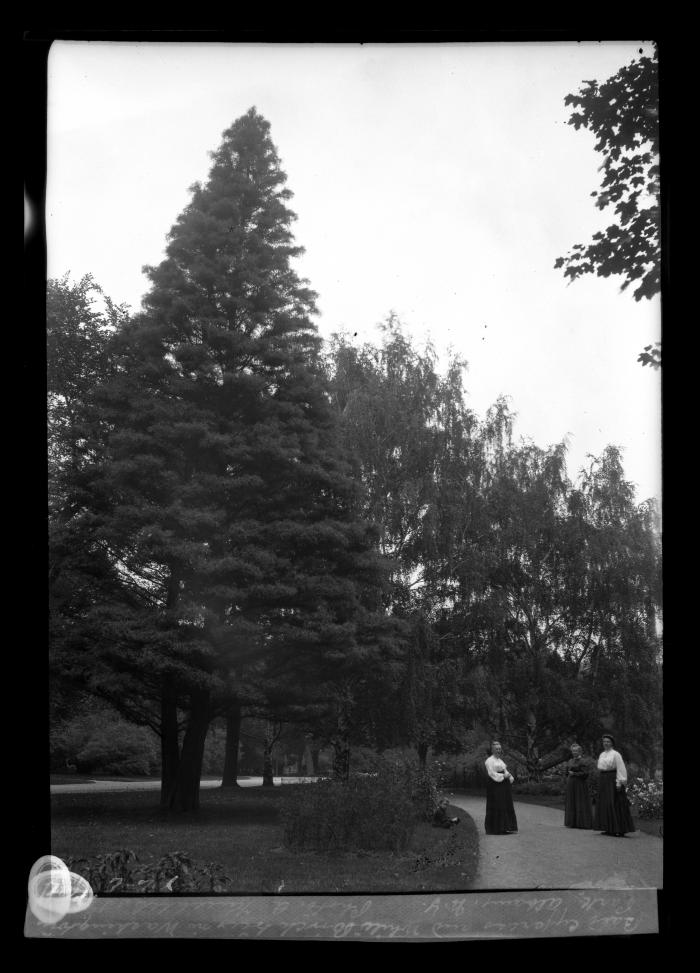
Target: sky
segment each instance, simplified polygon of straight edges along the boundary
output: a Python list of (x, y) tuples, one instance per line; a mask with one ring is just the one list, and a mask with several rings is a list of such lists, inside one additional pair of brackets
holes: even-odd
[(480, 416), (503, 394), (517, 415), (515, 434), (545, 447), (567, 439), (570, 477), (610, 443), (622, 448), (625, 472), (640, 501), (661, 495), (661, 377), (635, 360), (644, 346), (660, 339), (660, 298), (636, 302), (619, 278), (582, 277), (570, 284), (553, 262), (615, 220), (611, 213), (597, 211), (591, 196), (602, 179), (593, 134), (569, 125), (564, 98), (589, 79), (604, 80), (652, 46), (641, 41), (583, 42), (367, 44), (193, 44), (55, 41), (49, 56), (46, 227), (49, 277), (92, 275), (112, 299), (137, 309), (148, 286), (141, 267), (161, 261), (168, 231), (189, 199), (189, 186), (205, 179), (224, 130), (253, 105), (267, 120), (293, 194), (295, 241), (306, 249), (295, 267), (319, 295), (317, 324), (323, 337), (347, 330), (360, 341), (378, 338), (377, 326), (393, 311), (419, 343), (429, 338), (444, 360), (449, 347), (466, 359), (467, 404)]

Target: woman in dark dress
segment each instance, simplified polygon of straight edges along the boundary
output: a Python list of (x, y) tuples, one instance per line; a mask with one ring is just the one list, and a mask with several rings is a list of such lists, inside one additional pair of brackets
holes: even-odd
[(593, 829), (591, 799), (588, 784), (588, 769), (582, 755), (581, 747), (577, 744), (571, 744), (571, 759), (567, 765), (567, 772), (565, 802), (565, 815), (564, 822), (566, 827), (582, 829)]
[(626, 794), (627, 772), (621, 756), (614, 748), (615, 742), (612, 736), (605, 734), (602, 738), (603, 750), (599, 756), (597, 765), (599, 774), (598, 797), (594, 815), (593, 828), (603, 834), (621, 837), (636, 830), (631, 814), (629, 802)]
[(511, 785), (514, 780), (502, 759), (502, 747), (498, 741), (493, 741), (491, 746), (492, 754), (485, 762), (488, 775), (486, 799), (486, 807), (485, 830), (487, 834), (508, 834), (517, 832), (518, 828), (513, 803)]

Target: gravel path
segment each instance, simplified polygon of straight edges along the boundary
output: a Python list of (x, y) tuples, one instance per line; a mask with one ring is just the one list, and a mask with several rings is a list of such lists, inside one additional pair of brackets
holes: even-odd
[(599, 832), (565, 828), (562, 810), (515, 801), (519, 832), (513, 835), (493, 836), (484, 834), (485, 798), (450, 795), (450, 803), (467, 811), (474, 820), (480, 835), (480, 865), (474, 889), (490, 889), (662, 888), (662, 839), (638, 831), (623, 838), (601, 836)]

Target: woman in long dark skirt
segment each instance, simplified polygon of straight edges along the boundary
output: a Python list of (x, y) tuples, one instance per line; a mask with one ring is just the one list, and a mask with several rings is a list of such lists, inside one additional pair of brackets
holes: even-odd
[(614, 749), (615, 741), (611, 735), (606, 734), (602, 738), (603, 750), (599, 756), (597, 765), (599, 775), (598, 794), (593, 823), (594, 829), (606, 835), (623, 836), (636, 830), (634, 825), (626, 792), (627, 774), (621, 755)]
[(493, 741), (491, 747), (492, 755), (487, 758), (485, 762), (488, 775), (486, 799), (486, 807), (485, 830), (487, 834), (508, 834), (517, 832), (518, 828), (513, 803), (511, 785), (514, 780), (502, 759), (502, 748), (500, 742)]
[(593, 829), (591, 797), (588, 786), (588, 769), (583, 757), (581, 747), (577, 744), (571, 744), (571, 759), (567, 765), (567, 772), (565, 802), (565, 813), (564, 822), (566, 827), (582, 829)]

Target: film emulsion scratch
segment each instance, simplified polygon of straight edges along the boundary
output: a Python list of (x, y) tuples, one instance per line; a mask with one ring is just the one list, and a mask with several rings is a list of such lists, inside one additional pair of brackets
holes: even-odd
[(659, 932), (655, 889), (623, 890), (562, 891), (542, 893), (515, 892), (402, 896), (255, 897), (236, 899), (130, 899), (94, 900), (89, 912), (79, 917), (69, 917), (54, 925), (42, 925), (28, 915), (25, 934), (32, 937), (93, 938), (201, 938), (367, 940), (422, 940), (559, 937), (647, 934)]

